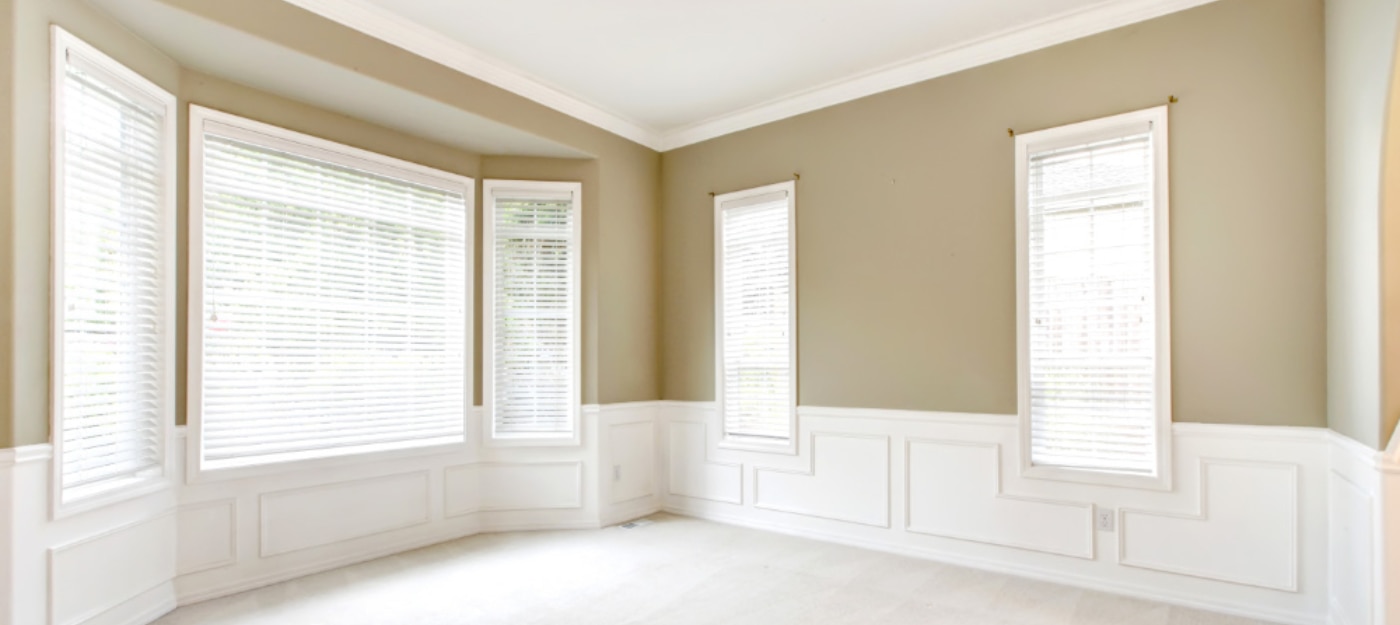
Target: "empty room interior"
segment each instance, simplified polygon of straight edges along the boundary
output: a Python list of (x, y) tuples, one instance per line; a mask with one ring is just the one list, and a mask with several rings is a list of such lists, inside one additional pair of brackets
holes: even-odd
[(1400, 625), (1400, 0), (511, 0), (0, 0), (0, 625), (714, 625)]

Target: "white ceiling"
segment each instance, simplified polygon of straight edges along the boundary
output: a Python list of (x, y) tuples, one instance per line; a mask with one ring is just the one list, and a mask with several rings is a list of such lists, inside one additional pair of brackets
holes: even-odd
[(186, 67), (291, 99), (426, 139), (480, 153), (575, 158), (588, 156), (577, 150), (403, 89), (188, 13), (155, 0), (89, 0)]
[(285, 0), (658, 149), (667, 149), (1206, 3), (1210, 0), (375, 0)]

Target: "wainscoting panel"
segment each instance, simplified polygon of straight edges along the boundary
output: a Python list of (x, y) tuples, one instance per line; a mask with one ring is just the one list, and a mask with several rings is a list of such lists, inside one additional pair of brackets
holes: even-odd
[(114, 614), (127, 608), (140, 610), (138, 599), (163, 592), (168, 595), (167, 602), (173, 604), (173, 590), (169, 587), (176, 570), (176, 522), (174, 514), (166, 513), (156, 517), (49, 549), (49, 621), (51, 625), (79, 625), (102, 622), (120, 622), (124, 615)]
[(655, 426), (652, 421), (617, 424), (608, 427), (608, 443), (611, 465), (603, 468), (612, 484), (610, 503), (616, 504), (655, 495)]
[(182, 505), (177, 512), (178, 573), (183, 575), (234, 564), (237, 557), (237, 499), (231, 498), (216, 501)]
[(908, 509), (907, 530), (911, 532), (980, 542), (1087, 559), (1095, 558), (1094, 505), (1083, 503), (1053, 501), (1011, 496), (1002, 493), (1002, 460), (1000, 444), (910, 439), (907, 446), (907, 470), (906, 477)]
[(885, 528), (890, 527), (890, 442), (887, 436), (859, 436), (816, 433), (811, 436), (812, 469), (808, 472), (755, 468), (755, 508)]
[(1298, 591), (1298, 470), (1297, 465), (1214, 460), (1203, 460), (1201, 489), (1204, 499), (1199, 512), (1185, 514), (1131, 510), (1121, 510), (1119, 562), (1125, 565), (1265, 588)]
[(427, 523), (430, 519), (429, 474), (425, 471), (266, 493), (260, 495), (260, 556), (267, 557), (289, 553)]
[(668, 494), (684, 497), (736, 504), (743, 504), (743, 477), (741, 464), (710, 462), (707, 458), (706, 424), (701, 422), (673, 421), (666, 427), (669, 434), (668, 457)]
[(481, 487), (481, 511), (543, 510), (580, 508), (583, 504), (583, 466), (581, 462), (550, 462), (546, 463), (486, 463), (474, 465)]

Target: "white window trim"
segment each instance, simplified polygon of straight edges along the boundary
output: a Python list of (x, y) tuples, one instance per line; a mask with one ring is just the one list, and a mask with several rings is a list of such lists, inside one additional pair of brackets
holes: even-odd
[[(171, 446), (175, 408), (176, 231), (177, 163), (177, 98), (159, 86), (58, 26), (51, 27), (51, 227), (51, 281), (50, 382), (52, 461), (51, 517), (56, 520), (142, 496), (171, 486)], [(131, 478), (111, 485), (104, 491), (70, 503), (63, 503), (63, 390), (64, 318), (60, 311), (65, 311), (64, 240), (64, 190), (66, 129), (62, 115), (66, 77), (66, 61), (70, 54), (78, 56), (165, 109), (162, 149), (164, 162), (162, 240), (164, 246), (163, 271), (165, 276), (161, 310), (167, 322), (160, 350), (167, 365), (164, 374), (161, 413), (157, 426), (160, 470), (158, 474)]]
[[(715, 277), (714, 300), (715, 398), (721, 434), (718, 446), (725, 449), (795, 455), (799, 454), (797, 405), (798, 401), (797, 284), (796, 183), (790, 180), (784, 182), (714, 196), (714, 273)], [(723, 204), (778, 192), (785, 192), (787, 197), (789, 232), (790, 317), (789, 322), (789, 345), (792, 361), (790, 392), (792, 403), (789, 407), (789, 435), (786, 441), (776, 442), (742, 436), (731, 436), (725, 428), (724, 363), (723, 338), (724, 334), (723, 267)]]
[[(1023, 477), (1152, 490), (1170, 490), (1172, 486), (1172, 441), (1170, 296), (1168, 107), (1164, 105), (1138, 111), (1017, 135), (1015, 139), (1018, 401), (1020, 473)], [(1124, 129), (1151, 123), (1154, 151), (1154, 248), (1156, 315), (1155, 394), (1157, 467), (1155, 475), (1147, 476), (1068, 468), (1033, 465), (1031, 461), (1031, 420), (1029, 400), (1029, 233), (1028, 196), (1029, 156), (1031, 152), (1083, 143), (1122, 133)]]
[[(584, 217), (582, 197), (582, 184), (578, 182), (508, 180), (488, 179), (483, 182), (483, 220), (482, 325), (483, 343), (482, 356), (483, 440), (486, 447), (561, 447), (582, 445), (581, 351), (582, 317), (581, 312), (582, 290), (582, 225)], [(494, 295), (496, 261), (494, 251), (495, 223), (495, 195), (499, 192), (514, 197), (528, 197), (533, 194), (551, 196), (566, 193), (571, 195), (575, 214), (572, 243), (574, 247), (573, 270), (575, 278), (573, 304), (574, 327), (571, 337), (571, 361), (573, 365), (570, 394), (571, 435), (567, 436), (497, 436), (495, 432), (494, 397), (495, 358)]]
[(189, 243), (187, 334), (187, 406), (186, 479), (188, 483), (234, 479), (384, 461), (466, 452), (470, 446), (469, 428), (474, 399), (473, 289), (468, 285), (465, 294), (466, 321), (465, 346), (463, 441), (445, 444), (414, 446), (410, 443), (398, 443), (350, 454), (283, 461), (268, 464), (212, 469), (203, 468), (202, 429), (204, 322), (203, 230), (204, 200), (204, 130), (208, 124), (217, 125), (222, 135), (248, 140), (260, 145), (276, 147), (331, 163), (444, 188), (462, 190), (466, 205), (466, 273), (470, 283), (474, 261), (475, 183), (473, 178), (450, 173), (193, 104), (189, 114)]

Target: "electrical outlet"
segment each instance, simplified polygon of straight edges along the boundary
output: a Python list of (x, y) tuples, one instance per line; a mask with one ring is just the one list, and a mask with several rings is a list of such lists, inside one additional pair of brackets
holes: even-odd
[(621, 481), (622, 469), (621, 465), (613, 465), (613, 481)]
[(1096, 510), (1096, 528), (1101, 531), (1111, 532), (1115, 531), (1115, 511), (1111, 509), (1105, 510)]

